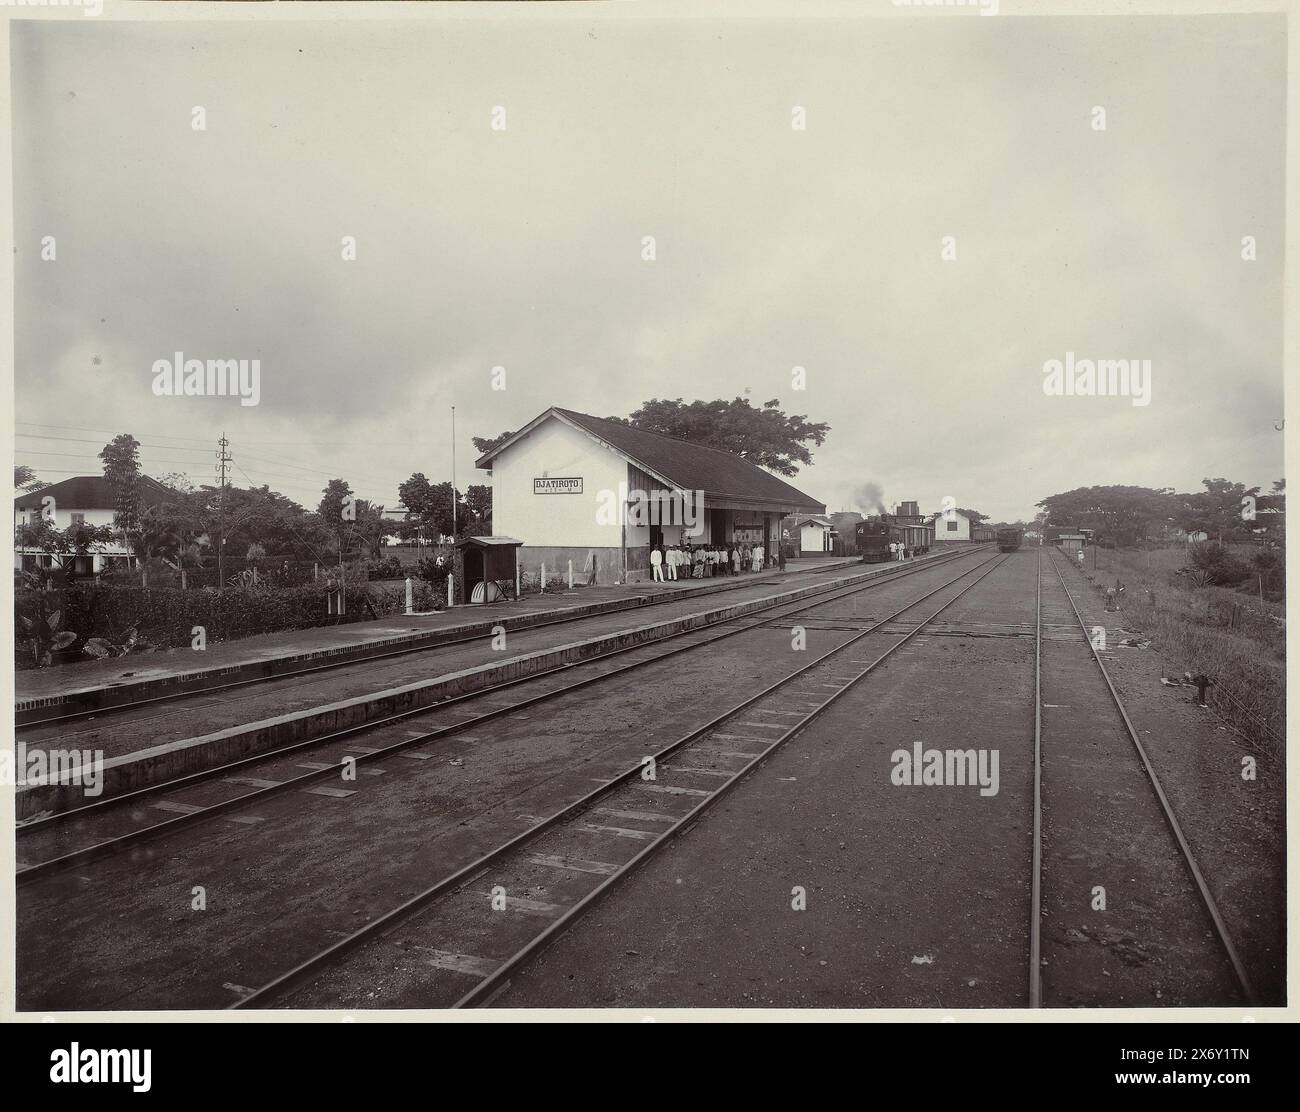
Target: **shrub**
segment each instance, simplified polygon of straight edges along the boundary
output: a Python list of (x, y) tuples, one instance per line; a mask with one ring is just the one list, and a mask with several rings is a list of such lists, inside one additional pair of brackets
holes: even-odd
[[(291, 587), (262, 586), (246, 589), (229, 589), (219, 595), (213, 588), (183, 590), (171, 587), (144, 587), (134, 584), (74, 584), (60, 592), (18, 591), (14, 604), (20, 627), (37, 626), (47, 607), (62, 610), (62, 632), (76, 636), (65, 646), (80, 654), (93, 641), (88, 657), (111, 645), (118, 655), (123, 645), (138, 645), (134, 650), (190, 646), (194, 626), (203, 626), (209, 642), (336, 623), (341, 619), (328, 613), (326, 592), (322, 584)], [(357, 581), (347, 586), (347, 622), (405, 613), (405, 591), (373, 588)], [(437, 594), (429, 588), (417, 584), (415, 600), (416, 610), (433, 610)], [(33, 650), (26, 644), (17, 659), (19, 666), (31, 667)]]
[(1205, 542), (1193, 545), (1190, 552), (1193, 568), (1206, 574), (1210, 583), (1217, 586), (1234, 586), (1246, 580), (1251, 574), (1251, 567), (1234, 555), (1223, 545), (1216, 542)]
[(451, 561), (446, 559), (440, 567), (436, 558), (431, 556), (421, 558), (416, 565), (416, 575), (436, 589), (441, 589), (445, 598), (446, 581), (451, 572)]
[(407, 573), (401, 561), (392, 555), (380, 560), (368, 562), (364, 567), (366, 578), (371, 581), (380, 580), (400, 579), (405, 578)]

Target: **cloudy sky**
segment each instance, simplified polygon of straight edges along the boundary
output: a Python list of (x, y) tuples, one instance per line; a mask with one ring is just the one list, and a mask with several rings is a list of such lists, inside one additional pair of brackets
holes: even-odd
[[(397, 484), (413, 471), (450, 477), (449, 407), (457, 406), (459, 485), (473, 481), (471, 438), (517, 428), (552, 403), (598, 415), (627, 414), (649, 397), (774, 399), (832, 430), (794, 483), (835, 509), (852, 509), (864, 481), (937, 510), (944, 495), (1001, 519), (1030, 515), (1041, 497), (1080, 485), (1125, 483), (1193, 489), (1208, 475), (1267, 485), (1282, 474), (1282, 275), (1285, 32), (1282, 17), (983, 19), (611, 21), (594, 12), (590, 20), (237, 24), (13, 23), (17, 457), (50, 481), (100, 470), (94, 454), (114, 432), (142, 440), (145, 470), (210, 480), (217, 434), (230, 437), (236, 484), (265, 483), (312, 507), (328, 477), (344, 476), (360, 495), (394, 505)], [(153, 396), (151, 365), (180, 350), (186, 357), (260, 359), (261, 402)], [(1152, 403), (1044, 395), (1044, 362), (1076, 356), (1152, 360)], [(342, 260), (341, 237), (356, 236), (357, 260)], [(40, 259), (43, 236), (55, 236), (57, 259)], [(807, 389), (791, 389), (793, 366), (807, 368)], [(495, 365), (506, 367), (506, 391), (490, 388)], [(491, 130), (493, 107), (506, 108), (506, 130)], [(656, 237), (656, 261), (641, 258), (645, 235)], [(791, 128), (793, 107), (806, 109), (807, 130)], [(1246, 235), (1256, 237), (1257, 259), (1241, 259)], [(942, 259), (943, 236), (955, 237), (956, 259)], [(206, 110), (206, 131), (192, 129), (193, 107)]]

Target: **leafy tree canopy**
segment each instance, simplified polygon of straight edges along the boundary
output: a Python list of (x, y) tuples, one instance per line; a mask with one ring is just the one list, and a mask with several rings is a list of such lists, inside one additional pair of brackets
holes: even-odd
[(116, 523), (120, 528), (129, 532), (137, 526), (139, 514), (138, 481), (141, 473), (139, 459), (139, 442), (128, 432), (115, 437), (100, 451), (99, 456), (103, 463), (103, 473), (114, 492), (116, 504)]
[(800, 466), (810, 464), (813, 456), (807, 444), (821, 446), (830, 428), (828, 423), (809, 422), (804, 415), (787, 415), (781, 410), (779, 399), (771, 399), (756, 409), (746, 398), (738, 397), (732, 400), (694, 401), (688, 404), (681, 399), (649, 399), (627, 418), (611, 417), (607, 419), (626, 425), (725, 450), (784, 476), (796, 476)]
[(27, 492), (39, 489), (49, 484), (38, 479), (34, 469), (27, 465), (14, 465), (14, 490)]
[(506, 431), (493, 438), (473, 437), (472, 441), (477, 451), (482, 455), (492, 450), (514, 435), (514, 431)]

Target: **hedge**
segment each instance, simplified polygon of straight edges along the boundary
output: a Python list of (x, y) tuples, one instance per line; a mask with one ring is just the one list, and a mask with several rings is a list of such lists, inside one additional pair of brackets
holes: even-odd
[[(87, 639), (98, 636), (118, 645), (132, 627), (138, 628), (141, 640), (162, 648), (190, 646), (194, 626), (203, 626), (209, 642), (402, 614), (405, 609), (405, 586), (390, 589), (358, 583), (347, 586), (347, 614), (342, 618), (328, 613), (327, 595), (322, 585), (227, 590), (219, 595), (212, 589), (185, 590), (169, 587), (144, 587), (114, 584), (83, 585), (75, 583), (63, 590), (46, 592), (19, 590), (15, 600), (15, 614), (31, 617), (62, 609), (62, 628), (78, 634), (68, 653), (79, 656)], [(414, 583), (415, 609), (426, 612), (435, 608), (439, 597), (427, 584)], [(15, 650), (18, 667), (31, 666), (31, 648), (20, 641)]]

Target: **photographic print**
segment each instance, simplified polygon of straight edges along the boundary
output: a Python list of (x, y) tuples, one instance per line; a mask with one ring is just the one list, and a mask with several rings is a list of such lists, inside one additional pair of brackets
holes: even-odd
[(727, 1009), (732, 1016), (906, 1012), (942, 1017), (1251, 1014), (1287, 1005), (1284, 298), (1287, 17), (1285, 11), (1042, 12), (1003, 2), (764, 6), (133, 4), (6, 6), (12, 151), (13, 389), (13, 1005), (22, 1017), (339, 1014)]

